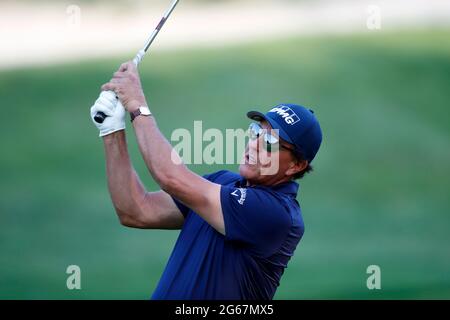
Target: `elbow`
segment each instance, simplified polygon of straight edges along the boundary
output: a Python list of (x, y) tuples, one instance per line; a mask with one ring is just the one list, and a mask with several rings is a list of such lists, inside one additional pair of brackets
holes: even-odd
[(131, 215), (116, 207), (115, 209), (121, 225), (125, 227), (132, 228), (138, 228), (141, 226), (140, 225), (137, 219), (132, 215)]
[(120, 224), (125, 227), (139, 229), (154, 229), (157, 224), (157, 218), (153, 213), (151, 216), (145, 215), (141, 211), (137, 210), (131, 211), (126, 211), (115, 208)]
[(132, 223), (133, 223), (133, 219), (127, 214), (123, 211), (116, 207), (115, 206), (115, 210), (117, 215), (119, 219), (120, 224), (127, 227), (131, 227)]

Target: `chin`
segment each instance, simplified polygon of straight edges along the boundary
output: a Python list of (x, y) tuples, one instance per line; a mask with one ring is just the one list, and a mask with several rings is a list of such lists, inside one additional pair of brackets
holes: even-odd
[(247, 180), (254, 180), (254, 179), (259, 177), (259, 175), (258, 168), (254, 166), (251, 166), (247, 164), (241, 164), (239, 167), (239, 174)]

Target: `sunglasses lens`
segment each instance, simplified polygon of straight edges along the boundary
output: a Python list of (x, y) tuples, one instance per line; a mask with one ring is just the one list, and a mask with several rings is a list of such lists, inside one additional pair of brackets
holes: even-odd
[(279, 139), (278, 139), (271, 134), (269, 133), (267, 133), (266, 136), (266, 140), (268, 144), (277, 144), (279, 141)]
[(277, 152), (279, 149), (279, 140), (273, 136), (269, 134), (266, 134), (265, 137), (265, 145), (264, 143), (267, 152)]
[(256, 140), (260, 135), (261, 127), (257, 124), (255, 123), (251, 123), (249, 129), (249, 138), (252, 140)]
[(264, 132), (264, 141), (263, 145), (266, 151), (269, 152), (275, 152), (279, 150), (279, 139), (274, 136), (261, 127), (259, 124), (255, 123), (251, 123), (249, 127), (249, 139), (254, 140), (258, 139)]
[(248, 134), (251, 139), (253, 138), (254, 134), (254, 133), (253, 129), (252, 124), (250, 124), (248, 130)]

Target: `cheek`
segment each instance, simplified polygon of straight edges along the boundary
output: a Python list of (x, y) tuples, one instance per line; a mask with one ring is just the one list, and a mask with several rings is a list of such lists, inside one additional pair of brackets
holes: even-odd
[(285, 171), (289, 169), (293, 160), (290, 154), (283, 152), (280, 157), (280, 169), (281, 171)]
[(266, 166), (271, 164), (272, 163), (278, 163), (279, 161), (279, 153), (269, 153), (263, 149), (259, 152), (259, 160), (261, 164), (261, 165)]
[(258, 158), (259, 162), (262, 167), (268, 167), (270, 166), (275, 167), (273, 166), (279, 167), (279, 164), (284, 161), (283, 156), (284, 155), (279, 152), (268, 152), (264, 149), (260, 149), (260, 151), (258, 154)]
[(284, 173), (290, 168), (292, 160), (289, 154), (287, 154), (283, 152), (277, 152), (269, 155), (266, 154), (265, 158), (262, 158), (261, 161), (262, 166), (265, 170), (269, 170), (270, 168), (270, 174), (273, 175), (279, 173)]

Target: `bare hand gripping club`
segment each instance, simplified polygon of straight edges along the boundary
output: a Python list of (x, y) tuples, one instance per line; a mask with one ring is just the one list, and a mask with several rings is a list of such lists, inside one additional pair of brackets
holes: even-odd
[[(137, 67), (139, 64), (142, 60), (145, 54), (148, 50), (161, 29), (177, 5), (179, 1), (180, 0), (174, 0), (170, 7), (165, 14), (149, 38), (144, 48), (139, 51), (133, 60), (133, 62)], [(107, 116), (102, 112), (98, 112), (94, 117), (94, 120), (98, 123), (103, 123)], [(112, 92), (111, 92), (111, 94), (116, 94)], [(120, 103), (120, 101), (117, 102)]]

